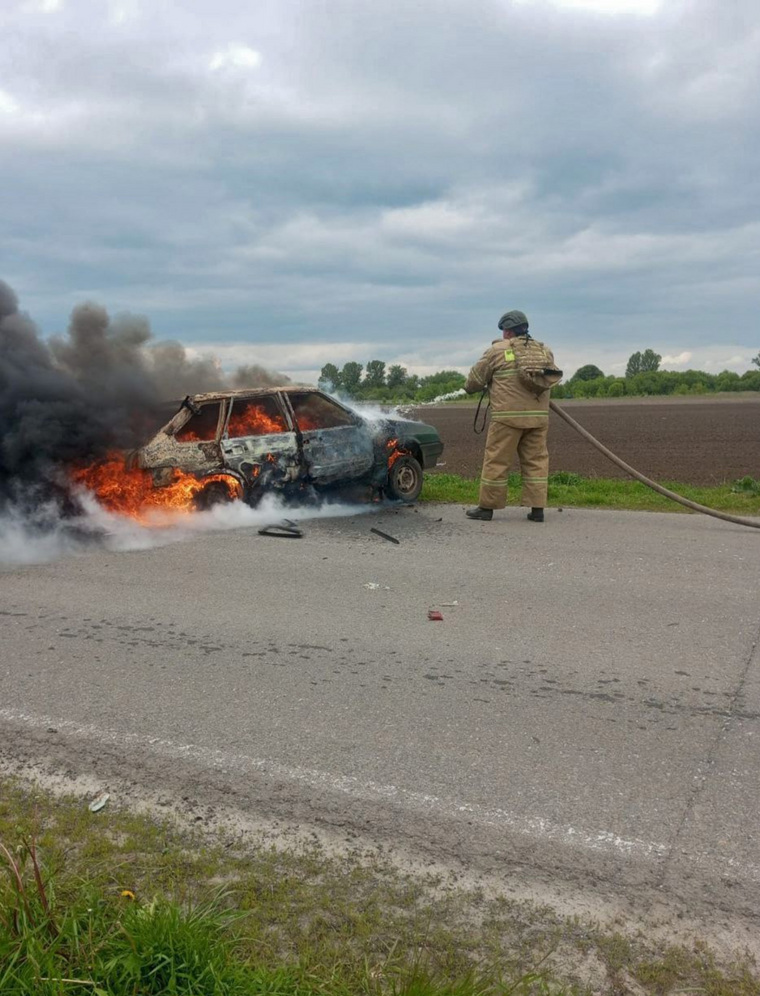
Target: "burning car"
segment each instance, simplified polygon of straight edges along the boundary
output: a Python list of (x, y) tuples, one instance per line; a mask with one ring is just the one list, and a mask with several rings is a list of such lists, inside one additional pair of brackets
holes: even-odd
[(418, 497), (423, 481), (423, 469), (434, 466), (444, 447), (436, 430), (425, 423), (390, 417), (367, 419), (320, 390), (291, 386), (187, 396), (172, 419), (132, 457), (132, 465), (151, 474), (154, 488), (173, 486), (179, 475), (190, 475), (204, 485), (193, 495), (196, 509), (238, 498), (254, 506), (264, 493), (274, 491), (287, 495), (361, 488), (372, 495), (410, 502)]

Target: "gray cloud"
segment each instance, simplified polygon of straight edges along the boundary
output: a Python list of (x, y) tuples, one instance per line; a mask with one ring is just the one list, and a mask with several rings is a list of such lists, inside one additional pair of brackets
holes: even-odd
[(12, 0), (0, 18), (0, 29), (11, 41), (0, 52), (0, 251), (6, 277), (47, 332), (62, 329), (70, 308), (84, 297), (149, 315), (160, 334), (256, 361), (245, 344), (270, 344), (263, 359), (292, 371), (309, 369), (318, 343), (334, 343), (351, 359), (359, 343), (374, 342), (387, 359), (412, 357), (419, 366), (470, 362), (506, 306), (523, 307), (569, 369), (578, 357), (616, 362), (646, 344), (675, 357), (688, 350), (696, 361), (721, 336), (727, 359), (756, 353), (758, 296), (760, 40), (752, 0), (666, 0), (656, 16), (609, 15), (506, 0), (387, 0), (382, 5), (354, 0), (270, 0), (242, 11), (235, 0), (112, 2), (106, 9), (96, 0)]

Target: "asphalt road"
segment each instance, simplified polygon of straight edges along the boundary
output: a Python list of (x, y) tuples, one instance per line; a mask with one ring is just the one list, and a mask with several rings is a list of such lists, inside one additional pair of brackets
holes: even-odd
[[(697, 516), (551, 510), (543, 527), (526, 522), (516, 508), (487, 523), (466, 522), (459, 507), (426, 507), (306, 523), (302, 540), (264, 538), (249, 530), (204, 535), (164, 548), (119, 554), (100, 550), (38, 566), (0, 572), (3, 638), (0, 671), (0, 731), (3, 758), (30, 764), (39, 760), (110, 785), (117, 778), (213, 806), (229, 805), (262, 816), (344, 829), (508, 876), (523, 870), (628, 892), (644, 890), (751, 914), (760, 880), (760, 764), (760, 606), (758, 595), (760, 535)], [(402, 540), (394, 546), (369, 531), (374, 524)], [(428, 621), (429, 608), (441, 609), (443, 622)]]

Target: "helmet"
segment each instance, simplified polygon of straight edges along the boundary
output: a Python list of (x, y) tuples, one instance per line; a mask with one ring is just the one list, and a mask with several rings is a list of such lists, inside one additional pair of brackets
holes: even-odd
[(529, 323), (526, 315), (522, 312), (518, 310), (513, 310), (504, 314), (500, 319), (498, 323), (498, 328), (502, 331), (524, 325), (527, 327)]

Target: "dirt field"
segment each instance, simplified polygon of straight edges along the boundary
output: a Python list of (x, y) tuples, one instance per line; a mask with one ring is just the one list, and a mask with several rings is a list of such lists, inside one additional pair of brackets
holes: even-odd
[[(649, 399), (612, 401), (559, 401), (572, 416), (608, 447), (639, 470), (655, 479), (697, 484), (716, 484), (749, 475), (760, 479), (760, 397), (722, 398)], [(485, 435), (475, 436), (472, 430), (474, 407), (462, 405), (418, 408), (414, 416), (433, 425), (439, 430), (445, 445), (440, 471), (476, 477), (480, 472)], [(624, 477), (623, 473), (556, 416), (550, 419), (549, 446), (551, 471), (568, 470), (587, 476)]]

